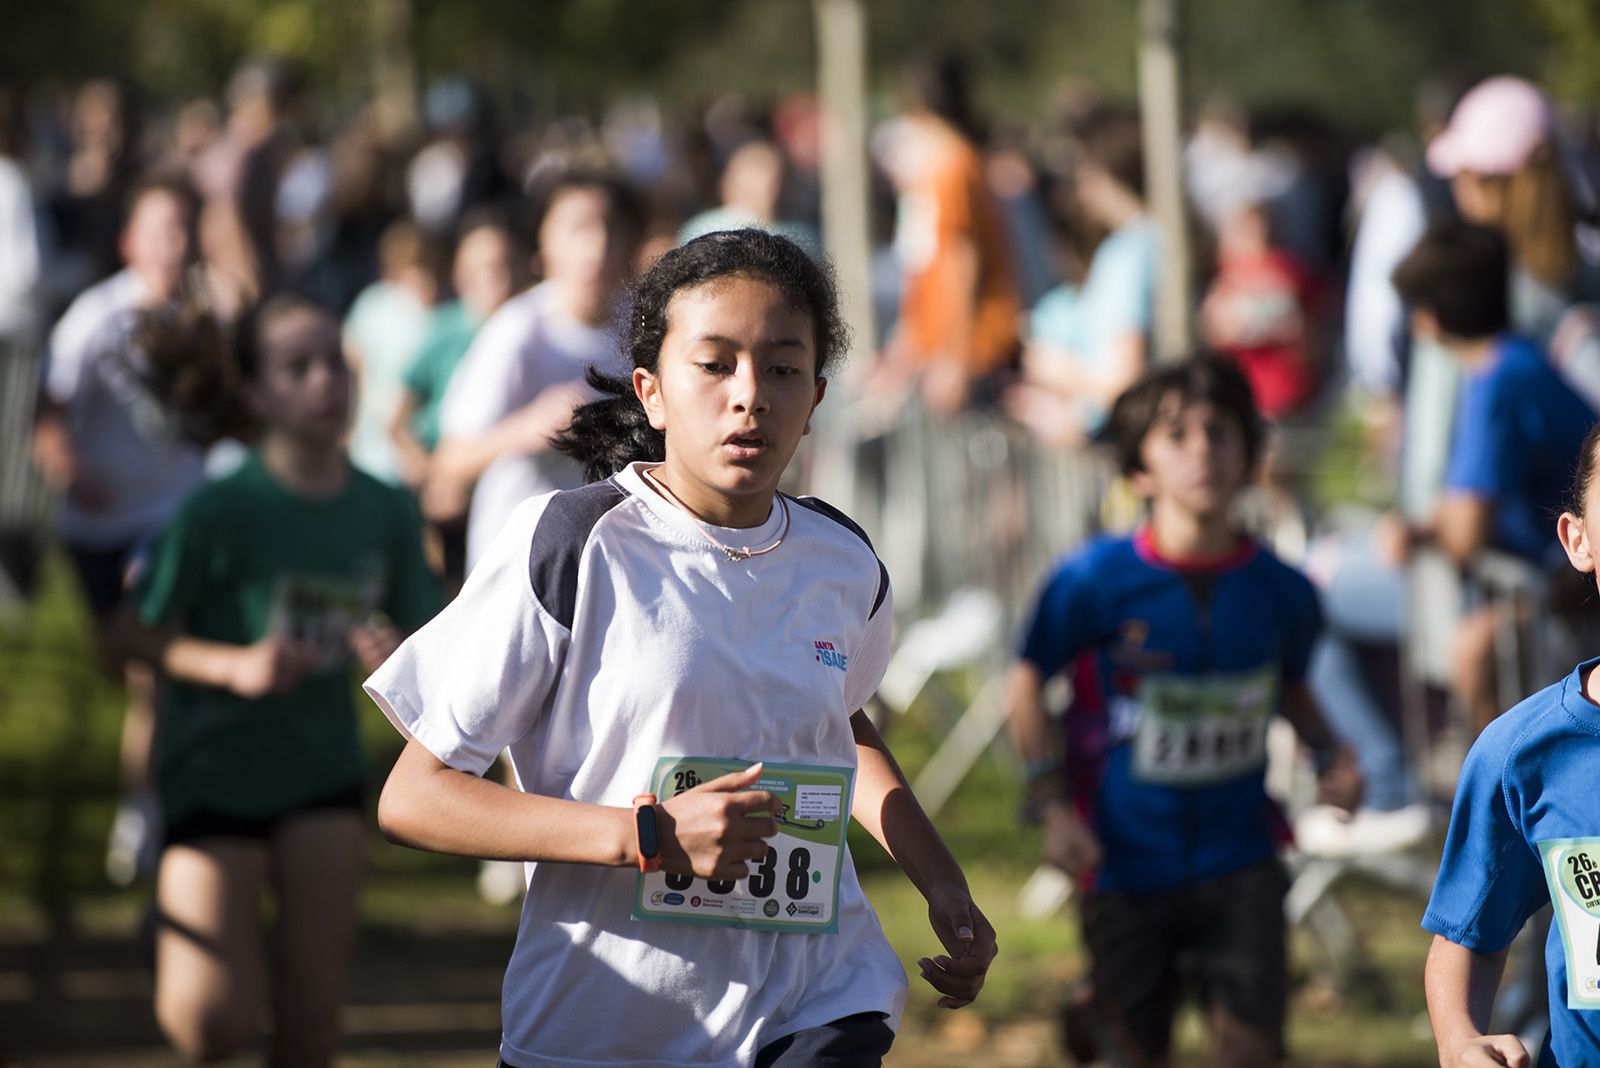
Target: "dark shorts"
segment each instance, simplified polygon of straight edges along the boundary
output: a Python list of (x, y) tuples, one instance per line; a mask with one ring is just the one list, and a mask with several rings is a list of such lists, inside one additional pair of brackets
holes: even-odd
[(1216, 1008), (1265, 1035), (1281, 1054), (1287, 983), (1286, 940), (1283, 900), (1289, 884), (1282, 864), (1274, 858), (1217, 879), (1152, 894), (1091, 893), (1081, 900), (1082, 927), (1091, 954), (1096, 1003), (1100, 1007), (1107, 1046), (1127, 1062), (1162, 1058), (1169, 1047), (1173, 1022), (1185, 991), (1194, 990), (1208, 1008)]
[[(895, 1036), (885, 1014), (873, 1012), (852, 1015), (782, 1037), (758, 1050), (755, 1068), (869, 1068), (880, 1065), (883, 1057), (889, 1051)], [(498, 1068), (515, 1068), (502, 1059)]]
[(864, 1068), (879, 1065), (894, 1041), (895, 1032), (889, 1027), (886, 1014), (873, 1012), (847, 1016), (817, 1027), (807, 1029), (787, 1035), (761, 1048), (757, 1053), (756, 1068)]
[(85, 597), (94, 616), (98, 619), (110, 615), (121, 603), (127, 594), (125, 584), (128, 568), (139, 545), (129, 544), (108, 549), (97, 549), (70, 545), (66, 546)]
[(223, 837), (268, 840), (285, 822), (309, 812), (332, 810), (347, 810), (359, 812), (363, 809), (365, 793), (363, 786), (356, 785), (313, 800), (284, 812), (268, 816), (238, 816), (205, 809), (198, 810), (168, 825), (164, 840), (167, 845), (182, 844), (209, 837)]

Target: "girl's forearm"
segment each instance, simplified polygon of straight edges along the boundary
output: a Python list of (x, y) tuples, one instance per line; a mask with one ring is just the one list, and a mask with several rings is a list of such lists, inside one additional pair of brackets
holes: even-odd
[(1041, 699), (1044, 682), (1043, 674), (1037, 666), (1020, 658), (1013, 666), (1007, 678), (1008, 722), (1013, 742), (1026, 765), (1031, 768), (1041, 764), (1057, 755), (1053, 744), (1055, 736)]
[(155, 629), (141, 623), (130, 608), (124, 608), (112, 622), (109, 644), (116, 658), (141, 661), (180, 681), (224, 689), (231, 688), (242, 647), (190, 637), (167, 629)]
[(885, 849), (924, 896), (939, 884), (966, 887), (965, 875), (916, 798), (880, 734), (863, 712), (858, 712), (851, 718), (857, 749), (858, 765), (852, 815)]
[(391, 841), (430, 851), (488, 859), (549, 861), (628, 867), (638, 862), (631, 809), (580, 803), (523, 791), (449, 767), (418, 742), (410, 740), (383, 788), (378, 810), (379, 827)]
[(1487, 1034), (1494, 1001), (1506, 960), (1506, 951), (1486, 956), (1435, 935), (1425, 965), (1425, 985), (1428, 1010), (1442, 1060), (1469, 1042)]
[(222, 689), (232, 689), (242, 647), (180, 635), (162, 639), (158, 656), (154, 661), (168, 677), (185, 682)]

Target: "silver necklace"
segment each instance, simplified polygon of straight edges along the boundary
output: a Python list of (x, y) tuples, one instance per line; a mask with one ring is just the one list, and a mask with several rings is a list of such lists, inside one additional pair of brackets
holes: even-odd
[(739, 562), (772, 552), (782, 544), (789, 530), (791, 519), (786, 499), (782, 493), (777, 494), (783, 516), (783, 524), (775, 539), (768, 545), (754, 550), (748, 546), (732, 547), (722, 542), (711, 533), (709, 526), (664, 483), (650, 471), (645, 471), (645, 476), (661, 493), (693, 519), (705, 539), (727, 556), (730, 561)]

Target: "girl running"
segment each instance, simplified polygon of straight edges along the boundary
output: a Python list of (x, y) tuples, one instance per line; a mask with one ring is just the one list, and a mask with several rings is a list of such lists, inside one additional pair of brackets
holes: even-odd
[[(1527, 1067), (1530, 1054), (1514, 1034), (1490, 1034), (1490, 1016), (1510, 943), (1526, 921), (1549, 901), (1555, 914), (1546, 943), (1550, 1027), (1538, 1065), (1593, 1065), (1600, 1038), (1600, 805), (1594, 788), (1600, 759), (1600, 659), (1581, 662), (1563, 681), (1547, 687), (1492, 721), (1474, 743), (1462, 770), (1437, 882), (1422, 925), (1435, 935), (1426, 966), (1427, 1000), (1442, 1065)], [(1594, 575), (1600, 560), (1600, 479), (1600, 426), (1596, 424), (1582, 444), (1571, 505), (1558, 519), (1557, 536), (1573, 568)]]
[(438, 589), (423, 563), (419, 517), (408, 497), (353, 469), (342, 445), (350, 412), (350, 380), (335, 320), (302, 299), (277, 296), (227, 330), (207, 313), (187, 308), (147, 319), (146, 346), (158, 392), (188, 418), (191, 435), (206, 442), (228, 434), (257, 442), (238, 470), (190, 496), (152, 548), (134, 592), (137, 620), (124, 622), (126, 648), (170, 678), (158, 736), (156, 776), (169, 829), (157, 876), (156, 1012), (162, 1030), (183, 1055), (208, 1062), (254, 1044), (267, 975), (261, 936), (261, 899), (269, 886), (278, 904), (269, 988), (273, 1019), (272, 1065), (329, 1065), (338, 1045), (337, 1019), (357, 925), (357, 891), (363, 846), (362, 787), (364, 771), (349, 675), (352, 658), (371, 671), (438, 607)]
[[(391, 839), (431, 850), (528, 862), (528, 889), (503, 992), (502, 1062), (508, 1066), (876, 1064), (889, 1047), (905, 995), (905, 978), (858, 883), (843, 834), (852, 815), (882, 843), (928, 900), (931, 923), (947, 954), (921, 960), (922, 974), (951, 1009), (973, 1001), (996, 949), (993, 929), (972, 900), (965, 879), (861, 708), (878, 684), (890, 654), (891, 602), (886, 572), (857, 526), (823, 502), (776, 492), (845, 341), (830, 278), (792, 242), (755, 230), (708, 234), (665, 255), (640, 282), (628, 327), (632, 382), (593, 376), (604, 398), (579, 409), (561, 444), (596, 480), (584, 488), (536, 497), (519, 506), (454, 603), (405, 643), (366, 686), (408, 740), (380, 799), (380, 826)], [(479, 777), (508, 748), (521, 790)]]

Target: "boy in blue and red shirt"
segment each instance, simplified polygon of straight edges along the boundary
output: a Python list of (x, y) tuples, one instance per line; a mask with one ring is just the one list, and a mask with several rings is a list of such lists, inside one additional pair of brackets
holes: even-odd
[[(1281, 1054), (1287, 966), (1281, 900), (1288, 884), (1276, 854), (1285, 837), (1283, 818), (1264, 790), (1266, 731), (1273, 715), (1284, 714), (1314, 753), (1325, 797), (1349, 806), (1360, 792), (1359, 775), (1326, 726), (1305, 685), (1306, 664), (1320, 623), (1316, 595), (1308, 580), (1234, 527), (1231, 508), (1258, 458), (1264, 431), (1247, 383), (1231, 365), (1204, 358), (1155, 370), (1117, 399), (1107, 426), (1124, 472), (1149, 504), (1149, 520), (1131, 536), (1100, 538), (1057, 566), (1040, 595), (1009, 684), (1013, 732), (1028, 767), (1030, 805), (1045, 826), (1045, 858), (1078, 880), (1103, 1038), (1121, 1064), (1164, 1064), (1172, 1022), (1187, 980), (1197, 980), (1210, 1011), (1219, 1063), (1242, 1066), (1275, 1064)], [(1040, 698), (1046, 682), (1067, 673), (1074, 695), (1061, 732), (1050, 722)]]

